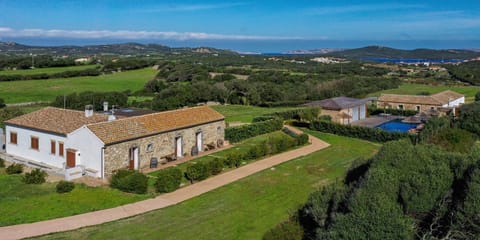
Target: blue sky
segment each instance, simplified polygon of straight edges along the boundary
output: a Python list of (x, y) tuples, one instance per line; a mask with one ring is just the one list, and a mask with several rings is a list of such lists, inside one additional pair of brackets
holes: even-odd
[(0, 0), (0, 40), (17, 40), (47, 44), (65, 44), (70, 42), (77, 44), (96, 42), (129, 41), (164, 43), (172, 45), (191, 45), (196, 42), (204, 44), (218, 45), (219, 43), (234, 42), (238, 45), (242, 42), (254, 42), (258, 45), (274, 42), (313, 42), (333, 44), (338, 43), (338, 47), (347, 47), (355, 42), (363, 44), (410, 42), (413, 48), (417, 41), (420, 48), (429, 41), (468, 45), (459, 47), (480, 47), (480, 6), (480, 1), (442, 1), (438, 0), (410, 1), (345, 1), (341, 0), (331, 1), (274, 1), (270, 0), (256, 1), (168, 1), (80, 0), (57, 1), (47, 0)]

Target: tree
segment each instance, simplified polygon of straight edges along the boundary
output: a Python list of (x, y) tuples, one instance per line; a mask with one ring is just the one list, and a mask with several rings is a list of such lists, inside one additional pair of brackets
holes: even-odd
[(480, 137), (480, 101), (469, 104), (466, 104), (461, 107), (460, 108), (460, 113), (458, 117), (458, 123), (459, 127), (475, 134)]

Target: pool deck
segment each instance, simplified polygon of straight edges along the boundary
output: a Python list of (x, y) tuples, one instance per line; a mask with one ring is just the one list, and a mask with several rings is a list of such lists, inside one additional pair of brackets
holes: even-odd
[(402, 118), (404, 117), (398, 116), (389, 115), (387, 116), (373, 116), (360, 120), (351, 123), (352, 126), (361, 126), (366, 127), (373, 128), (379, 125), (396, 119)]

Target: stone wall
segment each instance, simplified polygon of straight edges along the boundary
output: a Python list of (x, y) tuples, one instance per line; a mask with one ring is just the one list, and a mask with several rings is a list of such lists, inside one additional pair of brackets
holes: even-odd
[(437, 110), (438, 107), (442, 107), (441, 106), (435, 105), (415, 104), (405, 103), (398, 103), (388, 102), (378, 101), (377, 106), (377, 107), (382, 109), (384, 108), (399, 109), (399, 105), (403, 105), (403, 109), (406, 110), (410, 110), (417, 111), (417, 106), (420, 106), (420, 111), (418, 112), (424, 112), (429, 110), (432, 108), (436, 110)]
[(156, 157), (160, 162), (167, 156), (175, 153), (175, 138), (181, 136), (182, 138), (182, 147), (184, 156), (189, 156), (193, 147), (196, 146), (196, 133), (202, 131), (203, 147), (203, 151), (207, 144), (213, 143), (216, 144), (218, 140), (224, 140), (225, 121), (218, 121), (211, 123), (173, 131), (133, 140), (128, 141), (108, 146), (105, 147), (104, 155), (105, 167), (105, 174), (107, 177), (111, 176), (112, 172), (119, 169), (127, 169), (129, 166), (129, 149), (133, 147), (138, 147), (139, 153), (139, 162), (137, 168), (141, 169), (145, 168), (149, 168), (151, 158)]

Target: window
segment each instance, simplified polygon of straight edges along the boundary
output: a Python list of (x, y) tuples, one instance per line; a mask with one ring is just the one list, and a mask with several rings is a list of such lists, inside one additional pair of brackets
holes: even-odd
[(153, 144), (151, 143), (147, 145), (146, 152), (152, 152), (153, 150)]
[(416, 106), (416, 111), (420, 112), (420, 108), (421, 109), (419, 105)]
[(435, 108), (433, 107), (429, 108), (432, 110), (435, 110)]
[(398, 104), (398, 109), (401, 110), (405, 109), (404, 108), (404, 106), (400, 104), (399, 106)]
[(63, 142), (59, 142), (59, 156), (63, 157), (64, 155), (64, 146)]
[(56, 154), (56, 141), (52, 140), (51, 141), (51, 154), (54, 155)]
[(31, 137), (31, 149), (38, 150), (39, 150), (39, 141), (38, 137), (32, 136)]
[(17, 144), (17, 133), (15, 132), (10, 132), (10, 143), (13, 144)]

